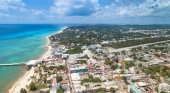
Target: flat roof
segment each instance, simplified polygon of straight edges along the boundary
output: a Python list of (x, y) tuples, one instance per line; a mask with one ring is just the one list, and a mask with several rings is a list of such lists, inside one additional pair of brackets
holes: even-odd
[(129, 85), (132, 90), (136, 93), (141, 93), (135, 86), (134, 84), (131, 84)]
[(141, 87), (144, 86), (146, 86), (149, 85), (142, 82), (136, 82), (137, 85)]
[(72, 80), (80, 80), (80, 76), (79, 73), (72, 73), (71, 76)]

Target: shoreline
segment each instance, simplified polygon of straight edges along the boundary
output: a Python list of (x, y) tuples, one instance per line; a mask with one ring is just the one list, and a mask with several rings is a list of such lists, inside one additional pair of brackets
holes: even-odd
[[(20, 93), (20, 89), (22, 88), (26, 89), (26, 85), (28, 85), (32, 82), (31, 78), (29, 81), (29, 79), (32, 75), (33, 77), (35, 73), (34, 72), (34, 68), (33, 67), (28, 71), (27, 71), (22, 75), (21, 76), (18, 80), (13, 83), (11, 88), (7, 90), (9, 91), (6, 92), (11, 93)], [(52, 35), (48, 36), (46, 36), (46, 45), (45, 46), (47, 49), (45, 53), (36, 60), (43, 60), (48, 54), (49, 56), (50, 50), (51, 52), (50, 45), (51, 41), (50, 41), (49, 37)], [(51, 35), (62, 33), (64, 29), (68, 28), (67, 27), (67, 26), (63, 28), (55, 33), (54, 33)]]

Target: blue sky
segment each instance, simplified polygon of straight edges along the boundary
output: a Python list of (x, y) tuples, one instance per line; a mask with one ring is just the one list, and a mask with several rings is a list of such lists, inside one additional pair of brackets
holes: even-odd
[(170, 24), (170, 0), (0, 0), (0, 22), (1, 24), (6, 23), (103, 23), (122, 24)]

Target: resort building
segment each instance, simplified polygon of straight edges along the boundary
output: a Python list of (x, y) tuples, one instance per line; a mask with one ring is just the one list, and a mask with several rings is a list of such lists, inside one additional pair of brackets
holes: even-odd
[(128, 92), (131, 93), (153, 93), (153, 90), (147, 86), (149, 85), (142, 82), (135, 82), (137, 83), (128, 85)]

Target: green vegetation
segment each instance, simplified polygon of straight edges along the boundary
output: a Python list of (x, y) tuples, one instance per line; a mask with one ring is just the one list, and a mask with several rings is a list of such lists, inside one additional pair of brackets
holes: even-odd
[(165, 37), (161, 37), (159, 38), (148, 38), (141, 40), (129, 40), (128, 42), (126, 41), (114, 44), (108, 46), (115, 48), (120, 48), (132, 46), (143, 44), (156, 42), (168, 40), (170, 39)]
[(48, 84), (40, 84), (37, 86), (37, 90), (39, 90), (43, 88), (48, 88), (50, 87), (46, 85)]
[(51, 66), (47, 69), (53, 70), (55, 68), (58, 70), (65, 70), (67, 68), (65, 66), (61, 65), (57, 66)]
[(90, 77), (89, 79), (85, 79), (81, 81), (81, 85), (83, 85), (85, 83), (92, 82), (96, 83), (99, 82), (103, 82), (99, 79), (101, 78), (96, 77), (92, 78), (94, 77)]
[(116, 64), (112, 64), (115, 62), (111, 61), (110, 62), (110, 58), (106, 58), (104, 63), (107, 65), (110, 65), (113, 70), (114, 70), (119, 66)]
[(33, 82), (32, 81), (29, 85), (29, 89), (32, 91), (36, 91), (37, 89), (37, 88)]
[(133, 66), (134, 66), (136, 65), (132, 62), (126, 61), (123, 63), (125, 64), (125, 68), (127, 68), (127, 69)]
[(121, 78), (125, 81), (123, 82), (128, 85), (129, 84), (125, 76), (124, 76)]
[(59, 93), (64, 93), (64, 90), (65, 89), (61, 88), (56, 92)]
[(112, 87), (110, 87), (110, 92), (114, 93), (115, 91), (116, 90)]
[(143, 72), (147, 74), (153, 79), (157, 80), (158, 82), (162, 82), (161, 81), (160, 77), (164, 77), (162, 78), (166, 79), (170, 77), (170, 68), (169, 70), (167, 66), (149, 66), (148, 68), (144, 67), (140, 68)]
[(84, 58), (88, 59), (90, 58), (86, 55), (82, 57), (79, 58), (83, 59)]
[(22, 88), (20, 91), (20, 93), (27, 93), (26, 89)]
[(98, 89), (94, 92), (97, 93), (105, 93), (106, 89), (101, 88), (99, 89)]
[(83, 52), (80, 47), (74, 46), (76, 47), (73, 47), (67, 51), (65, 52), (68, 54), (78, 54)]
[(58, 82), (62, 81), (63, 78), (61, 76), (57, 76), (56, 79), (57, 83)]
[(57, 70), (66, 70), (66, 67), (62, 65), (58, 65), (60, 66), (57, 66)]
[[(87, 46), (91, 44), (98, 44), (102, 42), (103, 41), (114, 41), (110, 43), (102, 45), (102, 46), (106, 47), (108, 46), (116, 48), (131, 46), (148, 43), (156, 42), (161, 41), (168, 40), (170, 39), (166, 37), (162, 37), (152, 38), (150, 37), (154, 35), (150, 33), (147, 33), (149, 34), (139, 32), (129, 32), (129, 29), (133, 28), (134, 31), (137, 30), (150, 30), (165, 29), (166, 27), (166, 30), (170, 28), (166, 26), (165, 27), (147, 26), (142, 26), (130, 25), (132, 26), (126, 25), (122, 25), (124, 26), (118, 25), (80, 25), (78, 26), (70, 26), (66, 29), (63, 32), (63, 33), (53, 35), (49, 38), (54, 42), (60, 42), (60, 44), (64, 44), (70, 50), (66, 52), (70, 54), (77, 53), (81, 53), (81, 51), (80, 47), (85, 45)], [(161, 35), (168, 35), (170, 32), (168, 31), (166, 32), (162, 30), (158, 32), (155, 32)], [(126, 52), (122, 52), (123, 55)], [(136, 38), (141, 38), (139, 39), (134, 39)], [(126, 41), (124, 40), (128, 40), (128, 42)]]
[(166, 93), (168, 92), (162, 91), (159, 93)]
[(121, 74), (125, 74), (125, 70), (122, 69), (120, 72)]
[(110, 58), (106, 58), (105, 62), (104, 62), (106, 65), (110, 65), (114, 62), (110, 61)]

